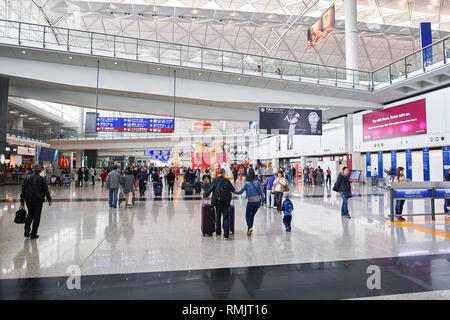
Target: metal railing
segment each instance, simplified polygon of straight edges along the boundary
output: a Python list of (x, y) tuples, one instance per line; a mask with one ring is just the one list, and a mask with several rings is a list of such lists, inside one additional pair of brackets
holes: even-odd
[(22, 47), (37, 48), (79, 54), (84, 54), (110, 58), (117, 60), (127, 60), (206, 70), (218, 71), (236, 74), (306, 83), (315, 84), (366, 91), (373, 91), (378, 89), (420, 74), (449, 63), (450, 57), (450, 36), (412, 53), (372, 72), (321, 65), (290, 60), (179, 44), (71, 29), (21, 22), (0, 19), (0, 43)]
[(107, 34), (13, 21), (5, 20), (0, 20), (0, 43), (24, 47), (39, 48), (72, 53), (92, 55), (111, 58), (116, 60), (121, 59), (174, 66), (226, 72), (236, 74), (316, 84), (367, 91), (371, 89), (372, 80), (370, 72), (321, 65), (296, 61), (200, 47)]

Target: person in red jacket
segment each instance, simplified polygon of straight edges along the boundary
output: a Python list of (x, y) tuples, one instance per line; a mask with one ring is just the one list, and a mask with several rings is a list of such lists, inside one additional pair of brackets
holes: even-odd
[(100, 176), (102, 183), (102, 189), (104, 186), (104, 184), (106, 180), (108, 174), (106, 168), (104, 168), (102, 174)]

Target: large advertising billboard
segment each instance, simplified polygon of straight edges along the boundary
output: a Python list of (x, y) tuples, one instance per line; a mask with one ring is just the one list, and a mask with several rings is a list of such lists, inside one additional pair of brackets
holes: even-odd
[(259, 117), (260, 129), (273, 130), (279, 130), (279, 134), (298, 135), (322, 135), (322, 111), (314, 109), (302, 109), (284, 108), (262, 107), (260, 108)]
[(307, 48), (308, 50), (312, 48), (322, 40), (328, 36), (335, 28), (335, 8), (334, 4), (308, 29), (307, 35), (308, 43)]
[(423, 134), (427, 134), (426, 115), (426, 103), (425, 99), (415, 101), (397, 106), (366, 114), (363, 115), (363, 140), (367, 141), (399, 137)]

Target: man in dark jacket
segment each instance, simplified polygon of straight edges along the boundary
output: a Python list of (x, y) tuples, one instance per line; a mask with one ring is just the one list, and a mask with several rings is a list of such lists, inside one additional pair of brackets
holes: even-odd
[(343, 200), (342, 206), (341, 209), (341, 215), (346, 218), (350, 219), (351, 218), (348, 211), (348, 199), (352, 197), (351, 190), (351, 188), (349, 178), (349, 169), (346, 167), (344, 167), (342, 172), (339, 175), (337, 179), (336, 184), (335, 186), (337, 190), (334, 190), (338, 192), (339, 192)]
[(28, 210), (28, 214), (25, 223), (25, 230), (24, 234), (25, 238), (36, 239), (40, 237), (37, 233), (40, 221), (43, 204), (46, 197), (51, 207), (52, 199), (45, 178), (40, 176), (42, 170), (40, 166), (36, 165), (34, 168), (34, 172), (25, 177), (22, 186), (22, 191), (20, 197), (20, 201), (22, 205), (26, 203)]
[(139, 187), (140, 195), (142, 198), (145, 194), (146, 188), (146, 184), (148, 180), (148, 175), (144, 168), (141, 168), (141, 171), (137, 174), (137, 178), (139, 182)]
[[(450, 199), (445, 199), (444, 206), (444, 212), (448, 215), (449, 213)], [(450, 181), (450, 168), (444, 178), (444, 181)]]
[(230, 205), (232, 198), (232, 193), (236, 191), (233, 185), (229, 180), (225, 178), (225, 169), (221, 168), (218, 172), (218, 177), (212, 182), (204, 195), (204, 198), (208, 198), (212, 191), (211, 204), (216, 207), (216, 236), (220, 238), (222, 229), (221, 224), (221, 218), (223, 214), (223, 222), (224, 240), (229, 240), (230, 221), (229, 217), (229, 213)]
[(176, 178), (174, 173), (173, 170), (174, 169), (170, 169), (168, 174), (167, 175), (168, 190), (168, 194), (172, 194), (173, 196), (173, 190), (175, 179)]

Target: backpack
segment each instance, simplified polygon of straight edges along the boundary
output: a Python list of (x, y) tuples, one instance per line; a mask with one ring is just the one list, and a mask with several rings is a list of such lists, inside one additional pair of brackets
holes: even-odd
[(338, 178), (334, 185), (332, 190), (336, 192), (339, 192), (339, 190), (341, 182), (341, 173), (338, 177)]
[(283, 207), (284, 211), (292, 213), (293, 208), (293, 204), (292, 201), (285, 200), (283, 204)]
[(231, 192), (232, 194), (231, 185), (228, 180), (227, 181), (224, 177), (223, 179), (220, 179), (217, 186), (217, 200), (221, 202), (230, 202), (232, 198)]

